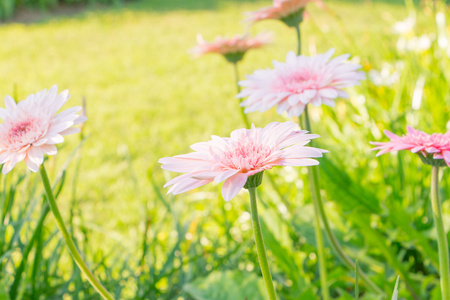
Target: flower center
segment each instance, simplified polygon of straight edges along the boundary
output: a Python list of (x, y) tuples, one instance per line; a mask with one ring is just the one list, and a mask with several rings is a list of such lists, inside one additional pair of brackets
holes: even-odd
[(42, 129), (38, 122), (32, 118), (27, 119), (22, 121), (15, 124), (11, 124), (6, 137), (10, 145), (16, 147), (26, 146), (35, 142), (38, 140), (42, 133)]
[(275, 89), (276, 89), (282, 92), (300, 93), (307, 89), (317, 89), (317, 74), (307, 70), (300, 72), (295, 72), (291, 73), (286, 76), (280, 76), (275, 83)]
[(29, 130), (31, 126), (31, 122), (29, 121), (25, 121), (15, 126), (10, 130), (9, 135), (10, 137), (19, 138), (26, 134)]
[(262, 145), (252, 140), (247, 138), (248, 139), (242, 139), (231, 145), (222, 155), (219, 160), (219, 161), (223, 166), (231, 169), (240, 170), (241, 172), (245, 172), (257, 169), (263, 165), (267, 157), (272, 153), (272, 149), (266, 145)]

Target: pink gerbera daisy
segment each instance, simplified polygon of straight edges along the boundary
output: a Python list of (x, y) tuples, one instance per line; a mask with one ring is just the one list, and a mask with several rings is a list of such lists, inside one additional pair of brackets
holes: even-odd
[(254, 22), (271, 19), (284, 21), (283, 22), (287, 25), (291, 27), (297, 26), (303, 19), (303, 15), (306, 5), (310, 2), (321, 2), (321, 0), (274, 0), (273, 5), (269, 7), (265, 7), (256, 11), (246, 13), (248, 17), (244, 20), (250, 22)]
[(407, 134), (400, 137), (389, 131), (385, 130), (384, 132), (391, 140), (388, 142), (371, 142), (371, 144), (378, 146), (372, 149), (375, 150), (381, 150), (376, 154), (379, 156), (388, 152), (403, 150), (409, 150), (413, 153), (421, 153), (420, 157), (424, 163), (431, 165), (445, 166), (446, 163), (450, 167), (450, 131), (444, 134), (434, 133), (430, 135), (424, 132), (415, 129), (407, 125)]
[(217, 37), (213, 42), (209, 42), (205, 41), (201, 35), (197, 35), (197, 39), (198, 45), (191, 50), (192, 54), (199, 56), (209, 53), (215, 53), (223, 55), (228, 61), (232, 62), (236, 62), (242, 59), (244, 55), (248, 50), (253, 49), (259, 48), (271, 42), (272, 38), (271, 34), (267, 33), (262, 33), (254, 37), (249, 37), (248, 34), (242, 35), (237, 35), (231, 38), (221, 37)]
[(338, 97), (348, 98), (348, 94), (341, 89), (359, 84), (359, 81), (365, 78), (364, 73), (356, 70), (361, 69), (360, 65), (347, 62), (350, 54), (345, 54), (330, 60), (334, 52), (334, 48), (325, 53), (309, 57), (303, 55), (297, 56), (292, 51), (287, 54), (286, 63), (273, 61), (274, 69), (258, 70), (251, 75), (246, 76), (247, 80), (240, 81), (239, 85), (246, 87), (237, 96), (238, 98), (249, 97), (240, 104), (246, 106), (245, 113), (257, 111), (265, 112), (277, 104), (277, 112), (281, 114), (286, 111), (289, 116), (300, 116), (308, 103), (317, 106), (324, 104), (330, 106), (335, 106), (334, 99)]
[(187, 172), (173, 179), (166, 183), (165, 187), (172, 186), (168, 193), (179, 194), (204, 185), (213, 181), (218, 183), (225, 180), (222, 190), (222, 195), (226, 201), (231, 200), (245, 185), (249, 177), (275, 166), (309, 166), (316, 165), (320, 163), (310, 157), (322, 157), (322, 153), (329, 152), (325, 150), (305, 146), (310, 140), (320, 136), (313, 134), (307, 134), (307, 131), (297, 131), (297, 124), (290, 122), (281, 123), (273, 122), (263, 128), (257, 128), (253, 125), (251, 129), (239, 129), (232, 132), (230, 138), (222, 138), (214, 135), (210, 141), (198, 143), (190, 147), (196, 152), (160, 159), (163, 169), (175, 172)]
[(53, 155), (57, 154), (57, 149), (55, 145), (64, 141), (63, 135), (67, 135), (79, 132), (79, 128), (72, 127), (72, 126), (83, 122), (87, 119), (76, 114), (83, 108), (79, 107), (73, 107), (63, 111), (56, 115), (54, 114), (69, 100), (69, 95), (67, 89), (58, 95), (56, 86), (54, 86), (47, 92), (45, 89), (35, 94), (32, 94), (24, 100), (17, 103), (9, 96), (5, 96), (5, 101), (6, 109), (0, 107), (0, 117), (3, 121), (0, 125), (0, 164), (4, 164), (2, 172), (6, 174), (19, 162), (24, 160), (28, 168), (33, 172), (37, 172), (44, 159), (44, 154)]

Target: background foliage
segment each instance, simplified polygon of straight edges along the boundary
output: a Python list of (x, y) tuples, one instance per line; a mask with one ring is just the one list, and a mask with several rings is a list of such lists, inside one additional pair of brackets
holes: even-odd
[[(208, 139), (211, 134), (226, 136), (234, 129), (242, 126), (236, 100), (232, 69), (219, 55), (193, 60), (186, 51), (195, 44), (195, 36), (199, 31), (206, 39), (243, 32), (242, 13), (267, 5), (269, 1), (159, 1), (129, 3), (120, 9), (90, 10), (72, 17), (58, 17), (27, 25), (13, 23), (1, 26), (0, 68), (2, 92), (23, 100), (28, 94), (57, 83), (60, 89), (68, 88), (72, 95), (70, 102), (74, 105), (86, 99), (88, 121), (84, 129), (84, 140), (69, 137), (57, 156), (48, 160), (47, 167), (51, 172), (60, 207), (76, 241), (99, 278), (121, 299), (264, 299), (264, 293), (252, 237), (248, 200), (246, 191), (229, 203), (224, 202), (215, 184), (175, 197), (165, 196), (164, 183), (174, 175), (162, 171), (156, 161), (161, 157), (188, 152), (189, 145)], [(322, 107), (311, 111), (313, 131), (320, 134), (319, 147), (330, 150), (319, 166), (327, 214), (345, 250), (387, 294), (391, 294), (396, 278), (400, 274), (400, 299), (439, 299), (437, 272), (437, 249), (429, 200), (430, 168), (421, 164), (419, 158), (407, 153), (375, 157), (368, 142), (383, 139), (382, 129), (403, 133), (407, 123), (428, 132), (446, 132), (449, 128), (449, 49), (439, 38), (448, 34), (448, 26), (437, 26), (436, 13), (441, 11), (448, 20), (448, 10), (440, 1), (329, 1), (327, 11), (309, 5), (309, 18), (302, 24), (304, 54), (315, 54), (336, 47), (336, 54), (349, 53), (364, 66), (369, 79), (350, 91), (350, 100), (340, 100), (335, 108)], [(80, 276), (66, 249), (51, 216), (47, 217), (38, 175), (27, 172), (23, 165), (6, 176), (0, 176), (0, 299), (97, 299), (96, 294)], [(320, 292), (310, 196), (304, 185), (305, 169), (271, 169), (272, 181), (266, 177), (259, 194), (263, 230), (273, 275), (281, 299), (316, 299)], [(274, 20), (254, 25), (253, 33), (265, 30), (273, 31), (276, 39), (272, 46), (248, 53), (241, 67), (242, 75), (270, 66), (272, 60), (284, 60), (286, 53), (296, 47), (295, 32)], [(337, 299), (353, 299), (354, 273), (343, 266), (327, 247), (328, 266), (332, 296)], [(446, 169), (440, 182), (446, 225), (450, 223), (449, 181)], [(399, 37), (409, 41), (425, 34), (430, 39), (430, 48), (402, 50)], [(273, 111), (250, 114), (250, 119), (260, 127), (274, 120), (287, 120)], [(394, 34), (391, 26), (409, 16), (418, 20), (412, 30), (401, 35)], [(361, 286), (361, 299), (382, 299)]]

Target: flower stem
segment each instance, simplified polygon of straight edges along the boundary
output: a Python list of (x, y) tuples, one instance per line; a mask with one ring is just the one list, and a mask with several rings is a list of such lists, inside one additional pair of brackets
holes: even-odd
[(57, 223), (57, 225), (62, 234), (72, 256), (82, 272), (86, 275), (87, 279), (94, 288), (104, 299), (111, 300), (115, 299), (111, 295), (103, 286), (97, 279), (89, 269), (86, 264), (83, 260), (75, 245), (73, 241), (70, 237), (70, 235), (64, 224), (63, 220), (56, 203), (48, 177), (47, 173), (43, 164), (40, 167), (40, 172), (43, 183), (46, 193), (48, 202)]
[(251, 211), (253, 228), (257, 250), (260, 266), (263, 277), (265, 284), (266, 289), (270, 300), (276, 300), (276, 296), (268, 263), (265, 248), (261, 230), (258, 213), (256, 198), (256, 188), (248, 188), (249, 193), (250, 197), (251, 207)]
[(447, 238), (445, 232), (443, 221), (442, 210), (441, 203), (439, 197), (439, 166), (432, 166), (431, 187), (431, 197), (432, 209), (436, 227), (437, 233), (437, 237), (439, 258), (440, 280), (442, 299), (450, 299), (450, 275), (449, 252)]
[(301, 36), (300, 23), (295, 26), (295, 27), (297, 38), (297, 55), (300, 55), (301, 53)]
[[(320, 193), (320, 185), (317, 167), (310, 167), (308, 174), (315, 173), (311, 175), (313, 179), (314, 188), (311, 188), (313, 195), (313, 201), (317, 202), (318, 209), (318, 213), (321, 219), (324, 226), (326, 236), (330, 243), (334, 251), (337, 255), (340, 260), (344, 263), (349, 270), (355, 270), (356, 266), (352, 259), (348, 257), (345, 253), (336, 237), (332, 231), (326, 215)], [(379, 295), (385, 296), (386, 295), (376, 284), (372, 282), (369, 278), (362, 270), (358, 265), (358, 270), (359, 276), (366, 286), (373, 291)], [(311, 132), (311, 127), (309, 119), (308, 107), (305, 107), (304, 115), (305, 121), (304, 128), (310, 132)], [(311, 146), (313, 146), (313, 141), (311, 141)], [(311, 183), (311, 176), (310, 181)]]
[[(317, 167), (308, 167), (308, 174), (314, 209), (315, 229), (316, 243), (318, 255), (318, 261), (319, 265), (322, 297), (323, 300), (329, 300), (329, 294), (327, 278), (326, 262), (325, 258), (323, 238), (321, 228), (320, 214), (322, 205), (321, 200), (318, 173)], [(304, 113), (305, 129), (311, 131), (307, 108), (306, 106)]]
[[(241, 90), (241, 89), (238, 83), (240, 82), (239, 75), (238, 66), (237, 62), (232, 62), (234, 71), (235, 81), (237, 89), (237, 93), (239, 94)], [(243, 121), (246, 127), (246, 128), (250, 128), (250, 124), (246, 115), (244, 111), (244, 107), (240, 106), (240, 105), (242, 101), (243, 100), (239, 99), (239, 103), (241, 115)]]

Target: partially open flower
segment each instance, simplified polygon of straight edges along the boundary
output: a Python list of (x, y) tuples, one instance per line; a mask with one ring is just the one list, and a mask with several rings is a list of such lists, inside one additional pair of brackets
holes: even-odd
[(331, 49), (324, 54), (320, 54), (310, 57), (302, 55), (298, 56), (292, 51), (287, 54), (286, 63), (273, 61), (274, 69), (258, 70), (251, 75), (246, 76), (247, 80), (240, 81), (239, 85), (245, 87), (237, 96), (238, 98), (249, 97), (240, 104), (246, 107), (245, 113), (257, 111), (264, 112), (277, 105), (277, 113), (281, 114), (286, 111), (289, 116), (300, 116), (308, 103), (317, 106), (324, 104), (330, 106), (335, 106), (334, 99), (339, 97), (347, 98), (348, 94), (342, 88), (358, 85), (360, 80), (365, 78), (364, 72), (357, 71), (362, 66), (348, 62), (349, 55), (345, 54), (331, 59), (335, 49)]
[(191, 48), (191, 53), (197, 56), (200, 56), (209, 53), (215, 53), (223, 55), (228, 61), (234, 63), (240, 61), (248, 50), (253, 49), (259, 48), (270, 43), (272, 40), (272, 35), (268, 33), (262, 33), (254, 37), (249, 37), (247, 34), (243, 35), (237, 35), (231, 38), (221, 37), (217, 37), (213, 42), (209, 42), (205, 41), (201, 35), (198, 35), (197, 38), (198, 45), (192, 49)]
[(24, 100), (17, 103), (9, 96), (5, 96), (5, 101), (6, 109), (0, 107), (0, 117), (3, 121), (0, 125), (0, 164), (4, 164), (2, 172), (6, 174), (19, 162), (24, 160), (28, 168), (33, 172), (37, 172), (44, 159), (44, 154), (53, 155), (57, 154), (57, 149), (55, 145), (64, 141), (63, 135), (67, 135), (79, 132), (81, 129), (72, 126), (83, 122), (88, 119), (77, 114), (82, 108), (80, 107), (73, 107), (56, 114), (61, 107), (68, 101), (69, 95), (67, 89), (58, 95), (56, 86), (54, 86), (47, 92), (45, 89), (35, 94), (32, 94)]
[(420, 131), (408, 126), (406, 135), (400, 136), (386, 130), (384, 132), (391, 140), (388, 142), (371, 142), (371, 144), (378, 146), (371, 150), (381, 150), (376, 154), (379, 156), (388, 152), (403, 150), (409, 150), (413, 153), (418, 153), (424, 163), (435, 166), (443, 166), (447, 165), (450, 166), (450, 131), (444, 134), (434, 133), (430, 135), (424, 132)]
[[(320, 136), (313, 134), (307, 134), (307, 131), (297, 131), (297, 124), (290, 122), (279, 123), (274, 121), (263, 128), (239, 129), (232, 132), (230, 138), (222, 138), (214, 135), (210, 141), (198, 143), (191, 146), (194, 152), (187, 154), (164, 158), (158, 161), (163, 164), (162, 168), (170, 171), (187, 173), (173, 179), (166, 183), (165, 187), (172, 186), (168, 193), (179, 194), (204, 185), (213, 181), (218, 183), (224, 181), (222, 192), (223, 197), (227, 201), (231, 200), (246, 184), (249, 177), (276, 166), (310, 166), (320, 164), (317, 160), (310, 158), (322, 157), (322, 153), (329, 152), (325, 150), (305, 146), (310, 140)], [(253, 187), (257, 186), (261, 179), (253, 177), (253, 181), (246, 186)]]
[(274, 0), (273, 5), (269, 7), (265, 7), (256, 11), (246, 13), (247, 17), (244, 21), (252, 22), (256, 22), (269, 19), (280, 20), (284, 22), (287, 26), (292, 27), (296, 26), (303, 21), (303, 15), (306, 5), (310, 2), (321, 2), (317, 0)]

